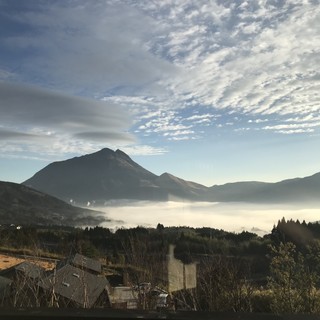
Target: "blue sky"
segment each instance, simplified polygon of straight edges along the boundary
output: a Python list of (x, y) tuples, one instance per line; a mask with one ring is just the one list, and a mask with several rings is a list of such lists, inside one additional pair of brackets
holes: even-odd
[(0, 0), (0, 180), (22, 182), (49, 163), (93, 152), (105, 147), (123, 150), (144, 167), (157, 174), (169, 172), (184, 179), (210, 185), (242, 180), (276, 181), (299, 176), (306, 176), (320, 171), (320, 1), (294, 0), (283, 1), (263, 0), (249, 1), (115, 0), (97, 1)]

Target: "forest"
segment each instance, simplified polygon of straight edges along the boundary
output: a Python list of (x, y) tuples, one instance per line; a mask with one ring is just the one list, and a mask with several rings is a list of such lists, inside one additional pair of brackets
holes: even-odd
[(123, 268), (128, 271), (133, 283), (150, 283), (161, 287), (161, 264), (166, 260), (169, 244), (175, 245), (175, 257), (185, 263), (197, 262), (197, 288), (190, 290), (186, 290), (180, 294), (185, 302), (192, 310), (211, 311), (294, 313), (320, 313), (320, 224), (288, 220), (281, 218), (269, 233), (262, 237), (250, 232), (233, 233), (212, 228), (166, 227), (159, 223), (155, 228), (135, 227), (137, 228), (111, 230), (103, 227), (81, 228), (54, 226), (23, 226), (19, 229), (3, 226), (0, 230), (0, 251), (5, 253), (31, 255), (59, 259), (63, 259), (77, 252), (89, 257), (99, 259), (104, 262), (105, 268)]

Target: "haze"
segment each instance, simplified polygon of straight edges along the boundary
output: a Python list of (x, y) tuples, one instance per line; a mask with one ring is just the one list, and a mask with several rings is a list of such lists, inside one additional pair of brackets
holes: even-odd
[(262, 235), (270, 233), (274, 224), (277, 224), (278, 220), (282, 218), (311, 222), (318, 221), (319, 217), (319, 208), (299, 206), (279, 205), (261, 205), (237, 203), (182, 202), (165, 202), (125, 201), (111, 201), (106, 203), (106, 207), (94, 208), (97, 210), (105, 212), (107, 218), (115, 220), (102, 225), (109, 228), (134, 227), (138, 226), (151, 227), (156, 227), (158, 223), (168, 226), (210, 227), (233, 232), (240, 232), (245, 230)]

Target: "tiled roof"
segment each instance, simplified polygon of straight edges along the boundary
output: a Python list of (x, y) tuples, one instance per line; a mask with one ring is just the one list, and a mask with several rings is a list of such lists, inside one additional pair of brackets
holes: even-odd
[(101, 276), (97, 276), (85, 271), (70, 265), (66, 265), (58, 270), (53, 274), (39, 283), (39, 285), (45, 289), (50, 290), (54, 289), (55, 293), (60, 295), (73, 301), (81, 306), (90, 308), (94, 304), (105, 288), (109, 282), (105, 278)]
[(89, 258), (77, 253), (70, 262), (76, 267), (83, 268), (94, 271), (94, 272), (101, 273), (101, 265), (100, 261)]

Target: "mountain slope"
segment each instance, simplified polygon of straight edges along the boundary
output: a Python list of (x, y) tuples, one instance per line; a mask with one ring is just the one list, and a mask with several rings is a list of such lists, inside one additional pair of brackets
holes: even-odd
[(102, 222), (104, 220), (99, 217), (99, 213), (91, 210), (74, 207), (58, 199), (20, 184), (0, 181), (0, 218), (1, 224), (24, 224), (42, 224), (46, 225), (50, 224), (55, 225), (96, 225)]
[(122, 194), (126, 194), (130, 198), (137, 198), (142, 193), (145, 187), (152, 187), (156, 176), (143, 168), (134, 162), (125, 154), (119, 150), (115, 152), (109, 149), (102, 149), (101, 151), (91, 154), (63, 161), (51, 163), (32, 177), (23, 183), (24, 184), (67, 201), (71, 199), (79, 203), (83, 203), (94, 200), (102, 200), (122, 198)]
[(171, 175), (165, 174), (159, 177), (137, 164), (127, 155), (119, 150), (113, 151), (106, 148), (95, 153), (63, 161), (52, 163), (37, 173), (31, 178), (25, 181), (23, 184), (52, 195), (66, 201), (73, 199), (76, 203), (81, 204), (94, 201), (99, 204), (103, 204), (106, 200), (115, 199), (161, 200), (165, 201), (173, 197), (196, 200), (199, 200), (200, 190), (204, 191), (206, 187), (177, 178)]
[(169, 200), (171, 194), (171, 199), (174, 199), (174, 197), (181, 198), (181, 199), (198, 200), (198, 201), (204, 199), (204, 196), (207, 190), (207, 187), (193, 182), (184, 180), (174, 176), (168, 173), (165, 173), (155, 179), (155, 184), (161, 188), (165, 189), (169, 195)]

